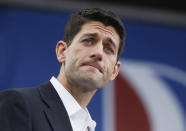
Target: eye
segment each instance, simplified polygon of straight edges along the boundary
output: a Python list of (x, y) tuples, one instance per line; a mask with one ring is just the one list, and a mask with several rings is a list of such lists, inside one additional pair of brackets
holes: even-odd
[(114, 49), (113, 51), (112, 47), (106, 46), (105, 49), (106, 52), (110, 53), (114, 53)]
[(84, 39), (83, 42), (84, 43), (87, 45), (91, 45), (93, 41), (93, 39)]

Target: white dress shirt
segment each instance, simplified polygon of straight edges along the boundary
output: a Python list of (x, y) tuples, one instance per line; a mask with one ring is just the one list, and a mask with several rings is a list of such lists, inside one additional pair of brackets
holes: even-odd
[(87, 109), (85, 110), (81, 107), (75, 99), (63, 86), (55, 77), (52, 77), (50, 80), (50, 81), (54, 87), (61, 99), (67, 111), (73, 130), (74, 131), (95, 131), (96, 123), (91, 117)]

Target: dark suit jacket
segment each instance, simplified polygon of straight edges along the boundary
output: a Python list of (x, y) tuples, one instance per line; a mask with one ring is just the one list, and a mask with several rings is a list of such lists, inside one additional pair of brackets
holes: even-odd
[(7, 90), (0, 92), (0, 131), (72, 131), (72, 129), (68, 115), (66, 110), (61, 100), (56, 91), (50, 82), (47, 82), (47, 83), (39, 87), (35, 88), (31, 88), (13, 89)]

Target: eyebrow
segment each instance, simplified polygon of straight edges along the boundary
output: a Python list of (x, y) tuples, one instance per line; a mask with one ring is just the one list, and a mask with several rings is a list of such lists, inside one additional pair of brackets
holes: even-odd
[(95, 37), (99, 35), (96, 33), (86, 33), (85, 35), (84, 33), (82, 37), (79, 38), (87, 37)]

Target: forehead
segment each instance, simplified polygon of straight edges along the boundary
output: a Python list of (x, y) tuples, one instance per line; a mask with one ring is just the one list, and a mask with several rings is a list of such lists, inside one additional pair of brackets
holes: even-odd
[(118, 34), (115, 29), (111, 26), (106, 26), (100, 22), (94, 21), (90, 21), (92, 22), (88, 22), (83, 25), (80, 31), (77, 35), (81, 36), (80, 37), (88, 33), (96, 33), (100, 36), (112, 39), (114, 42), (115, 43), (118, 45), (119, 45), (120, 39), (119, 35)]

